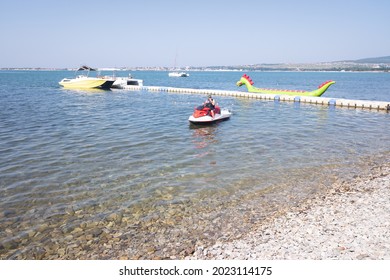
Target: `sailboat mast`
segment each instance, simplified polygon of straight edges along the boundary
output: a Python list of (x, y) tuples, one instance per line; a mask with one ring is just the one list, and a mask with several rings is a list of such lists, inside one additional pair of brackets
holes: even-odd
[(174, 70), (178, 69), (177, 68), (177, 62), (178, 50), (176, 49), (175, 57), (174, 62)]

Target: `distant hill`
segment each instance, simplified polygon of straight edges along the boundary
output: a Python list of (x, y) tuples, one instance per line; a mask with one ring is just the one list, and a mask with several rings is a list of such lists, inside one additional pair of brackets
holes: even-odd
[(390, 64), (390, 56), (383, 56), (385, 57), (380, 57), (368, 58), (360, 59), (351, 61), (349, 62), (361, 63), (365, 63), (382, 64)]

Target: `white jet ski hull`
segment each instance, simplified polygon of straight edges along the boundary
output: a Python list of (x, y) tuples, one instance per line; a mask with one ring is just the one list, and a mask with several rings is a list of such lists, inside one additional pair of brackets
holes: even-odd
[(229, 110), (225, 109), (222, 109), (220, 114), (215, 114), (214, 118), (209, 115), (201, 117), (195, 118), (192, 114), (188, 119), (190, 123), (197, 124), (211, 124), (220, 121), (229, 119), (232, 114)]

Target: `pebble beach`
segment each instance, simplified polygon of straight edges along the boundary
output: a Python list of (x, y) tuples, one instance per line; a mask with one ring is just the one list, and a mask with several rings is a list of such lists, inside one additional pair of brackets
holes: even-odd
[(189, 259), (220, 260), (224, 259), (247, 260), (265, 259), (270, 260), (332, 260), (390, 260), (390, 163), (385, 163), (384, 165), (373, 167), (369, 175), (363, 177), (355, 176), (354, 181), (336, 183), (325, 192), (308, 199), (302, 203), (280, 213), (278, 217), (271, 219), (241, 238), (230, 242), (218, 242), (210, 247), (198, 247)]

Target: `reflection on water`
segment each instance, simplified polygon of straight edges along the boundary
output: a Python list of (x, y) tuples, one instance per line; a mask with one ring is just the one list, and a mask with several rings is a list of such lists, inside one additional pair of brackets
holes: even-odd
[(92, 94), (104, 94), (110, 92), (114, 92), (113, 90), (109, 89), (89, 88), (91, 89), (79, 89), (65, 88), (61, 88), (61, 90), (67, 93), (76, 94), (83, 94), (87, 95)]
[[(218, 144), (218, 140), (215, 136), (215, 133), (217, 133), (217, 125), (207, 126), (199, 126), (195, 127), (193, 124), (193, 138), (192, 142), (194, 143), (196, 149), (204, 149), (208, 147), (209, 145)], [(200, 154), (196, 157), (201, 157), (206, 154)]]

